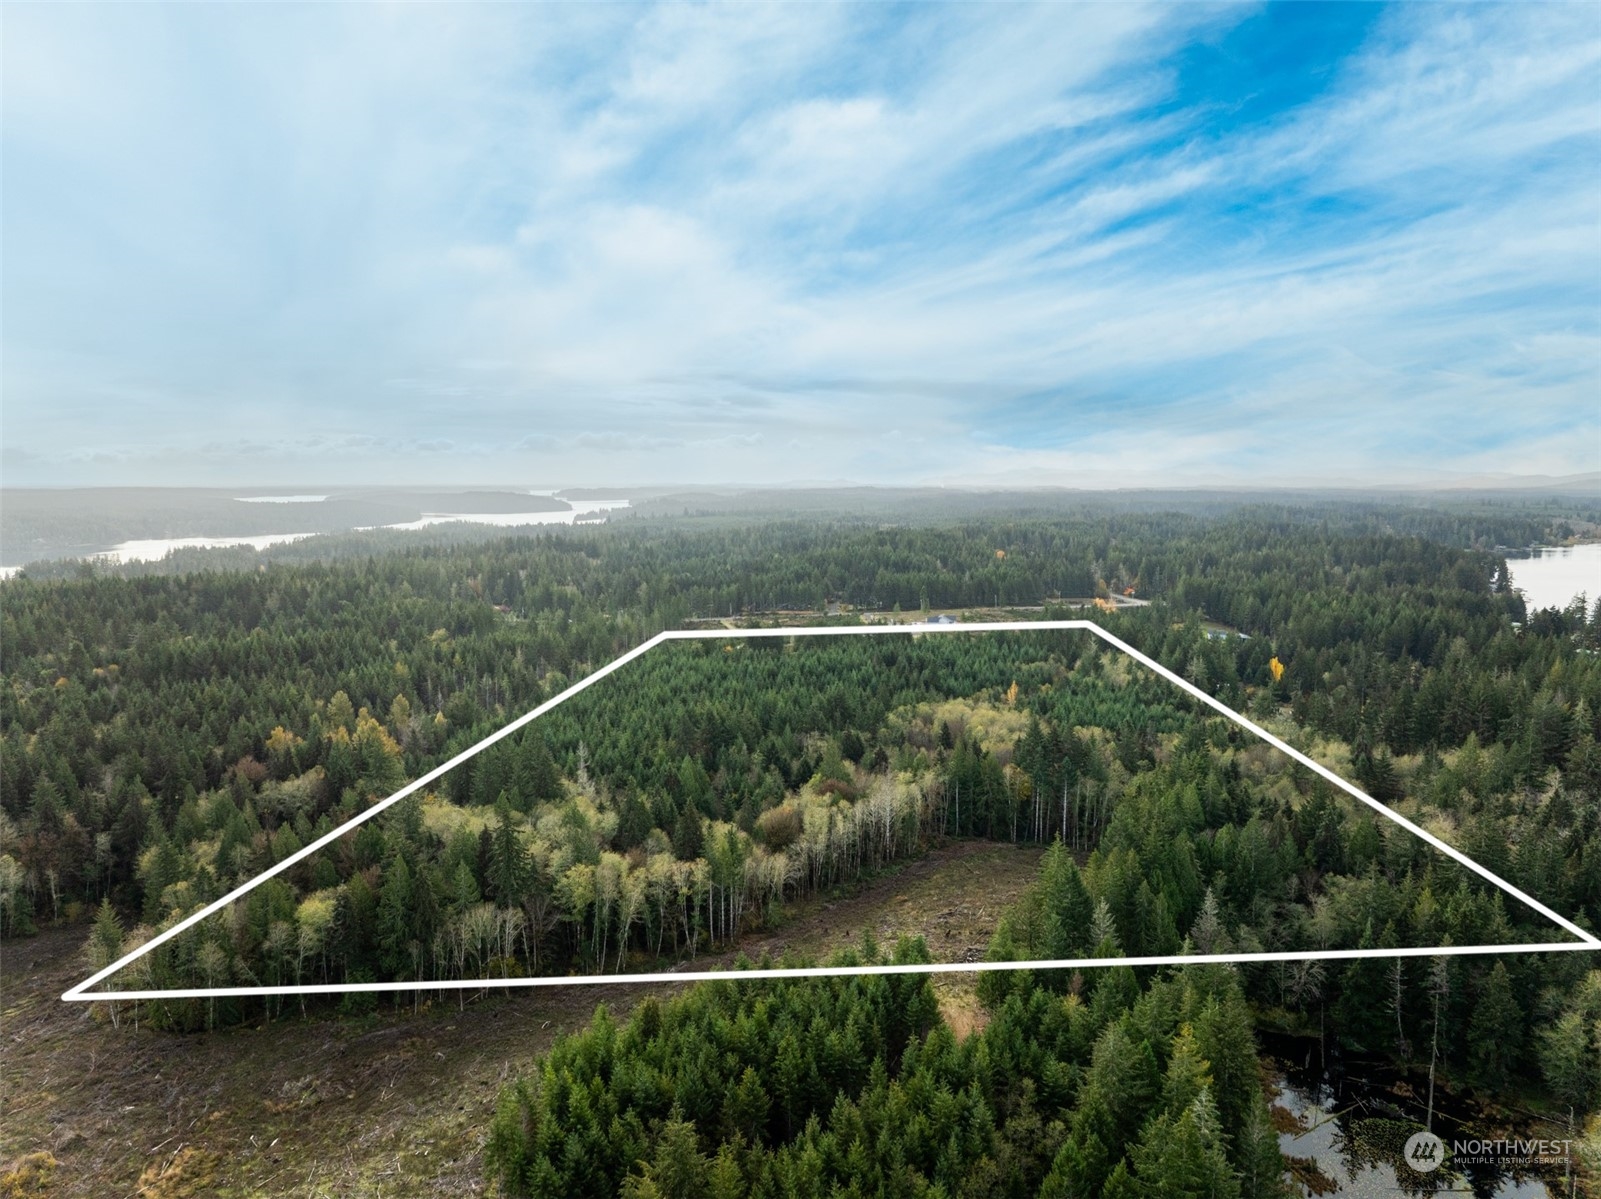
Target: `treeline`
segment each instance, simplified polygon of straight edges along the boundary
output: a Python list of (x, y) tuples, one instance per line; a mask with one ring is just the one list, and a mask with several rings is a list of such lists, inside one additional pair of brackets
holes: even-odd
[[(927, 976), (903, 975), (761, 983), (732, 979), (703, 983), (666, 1003), (648, 998), (622, 1026), (602, 1008), (586, 1032), (561, 1040), (535, 1072), (503, 1091), (486, 1148), (486, 1169), (511, 1196), (807, 1196), (888, 1194), (910, 1196), (1146, 1196), (1245, 1199), (1283, 1195), (1282, 1164), (1258, 1076), (1250, 1013), (1234, 976), (1225, 968), (1190, 968), (1139, 984), (1133, 971), (1114, 966), (1064, 996), (1019, 976), (982, 1031), (959, 1042), (942, 1020)], [(927, 961), (921, 941), (898, 945), (894, 962)], [(881, 960), (871, 944), (834, 964)]]
[(614, 519), (642, 519), (701, 527), (734, 523), (794, 521), (852, 523), (869, 527), (889, 522), (908, 527), (985, 522), (1115, 518), (1130, 515), (1176, 514), (1208, 521), (1228, 518), (1281, 521), (1352, 533), (1421, 537), (1454, 547), (1493, 550), (1573, 537), (1576, 528), (1601, 523), (1601, 499), (1583, 495), (1447, 494), (1375, 499), (1372, 492), (1150, 491), (1103, 493), (1032, 491), (975, 492), (935, 488), (824, 488), (801, 491), (752, 491), (721, 494), (687, 493), (643, 497)]

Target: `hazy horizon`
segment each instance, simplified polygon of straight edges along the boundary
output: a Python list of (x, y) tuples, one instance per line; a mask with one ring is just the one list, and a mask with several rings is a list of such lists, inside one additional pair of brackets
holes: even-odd
[(1506, 476), (1588, 476), (1601, 464), (1601, 103), (1601, 9), (1593, 5), (593, 6), (9, 6), (4, 11), (0, 293), (5, 485), (295, 487), (338, 476), (346, 486), (486, 486), (469, 480), (668, 478), (656, 487), (783, 485), (1115, 489), (1501, 486)]
[(914, 491), (933, 490), (980, 494), (1081, 494), (1085, 496), (1217, 492), (1270, 495), (1419, 494), (1548, 491), (1578, 494), (1601, 493), (1601, 472), (1591, 471), (1564, 475), (1442, 474), (1431, 481), (1376, 484), (1335, 480), (1267, 483), (1230, 481), (1076, 487), (1070, 484), (1036, 483), (1010, 485), (986, 482), (946, 483), (936, 481), (880, 482), (845, 479), (802, 479), (778, 483), (731, 479), (647, 482), (444, 478), (427, 483), (405, 478), (378, 479), (368, 482), (304, 478), (271, 480), (249, 479), (226, 486), (212, 483), (0, 483), (0, 492), (117, 491), (127, 490), (212, 492), (244, 498), (246, 493), (326, 492), (327, 496), (382, 491), (513, 493), (557, 496), (572, 492), (617, 492), (617, 498), (699, 491), (743, 492)]

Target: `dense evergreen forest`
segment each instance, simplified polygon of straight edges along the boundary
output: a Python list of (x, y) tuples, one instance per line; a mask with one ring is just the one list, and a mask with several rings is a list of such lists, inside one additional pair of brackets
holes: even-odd
[[(1282, 1164), (1258, 1078), (1249, 1011), (1235, 976), (1225, 968), (1192, 967), (1144, 982), (1122, 966), (1105, 970), (1064, 996), (1019, 975), (983, 1031), (958, 1043), (942, 1020), (926, 975), (810, 980), (778, 984), (711, 982), (662, 1005), (650, 1000), (621, 1027), (601, 1008), (588, 1031), (560, 1043), (537, 1075), (503, 1092), (485, 1157), (509, 1196), (877, 1196), (1159, 1196), (1255, 1199), (1283, 1194)], [(927, 960), (919, 942), (898, 945), (894, 961)], [(835, 964), (878, 960), (872, 946)]]
[[(0, 934), (25, 935), (43, 921), (85, 920), (90, 962), (106, 963), (659, 630), (710, 617), (773, 621), (798, 613), (1014, 607), (1048, 617), (1084, 615), (1067, 600), (1116, 593), (1154, 602), (1094, 618), (1220, 698), (1347, 767), (1358, 781), (1533, 895), (1594, 928), (1601, 918), (1601, 607), (1526, 612), (1494, 547), (1536, 541), (1550, 526), (1516, 513), (1326, 505), (1196, 513), (1095, 511), (883, 527), (852, 520), (647, 520), (324, 561), (262, 561), (256, 569), (13, 580), (0, 586)], [(1006, 959), (1255, 947), (1481, 943), (1553, 932), (1397, 828), (1283, 768), (1086, 635), (941, 636), (703, 642), (660, 649), (449, 776), (435, 797), (405, 803), (251, 893), (233, 914), (144, 958), (124, 983), (208, 985), (599, 970), (727, 943), (792, 897), (853, 880), (943, 837), (1055, 842), (1035, 894), (1002, 925), (992, 952)], [(557, 1055), (563, 1090), (527, 1083), (495, 1132), (503, 1178), (534, 1193), (695, 1187), (827, 1193), (844, 1179), (910, 1194), (989, 1170), (989, 1193), (1165, 1193), (1163, 1154), (1178, 1144), (1205, 1194), (1270, 1194), (1240, 1147), (1249, 1107), (1193, 1080), (1233, 1070), (1196, 1045), (1198, 1010), (1248, 1003), (1263, 1018), (1401, 1061), (1418, 1060), (1417, 1029), (1437, 1030), (1427, 1058), (1461, 1078), (1588, 1110), (1601, 1104), (1601, 985), (1586, 954), (1304, 964), (1148, 976), (1110, 969), (1076, 983), (1043, 974), (986, 976), (989, 1028), (957, 1046), (933, 1015), (883, 1024), (889, 981), (704, 990), (617, 1030), (604, 1022)], [(829, 1061), (816, 1039), (850, 1026), (865, 1048), (800, 1085), (771, 1073), (783, 1026), (804, 1061)], [(767, 1021), (685, 1091), (677, 1061), (710, 1026)], [(175, 1001), (120, 1014), (182, 1029), (259, 1014), (260, 1003)], [(631, 1147), (581, 1183), (577, 1079), (595, 1124)], [(1138, 1055), (1145, 1089), (1091, 1103), (1101, 1056)], [(751, 1120), (727, 1124), (706, 1106), (753, 1071)], [(898, 979), (899, 999), (919, 1013), (918, 985)]]
[[(1207, 942), (1232, 938), (1249, 947), (1508, 943), (1552, 934), (1417, 839), (1333, 797), (1325, 784), (1286, 770), (1283, 755), (1192, 711), (1188, 699), (1083, 633), (707, 641), (667, 646), (557, 710), (555, 723), (501, 742), (450, 775), (456, 805), (431, 792), (257, 887), (227, 917), (157, 948), (121, 976), (142, 990), (205, 985), (456, 978), (623, 968), (627, 962), (729, 942), (792, 899), (860, 878), (941, 838), (1056, 841), (1089, 852), (1090, 893), (1108, 934), (1135, 954), (1175, 954), (1203, 910), (1213, 922)], [(166, 926), (262, 869), (249, 848), (264, 816), (279, 825), (267, 839), (267, 862), (284, 860), (316, 832), (309, 819), (330, 779), (326, 763), (299, 774), (292, 744), (239, 809), (228, 791), (180, 810), (173, 835), (141, 861), (150, 924)], [(146, 1018), (180, 1025), (200, 1018), (198, 1001), (146, 1005)], [(123, 952), (109, 904), (91, 949), (106, 962)], [(357, 734), (392, 764), (399, 746), (356, 714)], [(577, 776), (563, 779), (546, 740), (576, 745)], [(1077, 938), (1055, 957), (1085, 956), (1102, 940)], [(207, 1021), (243, 1013), (242, 1002), (206, 1006)], [(591, 759), (582, 736), (606, 748)]]

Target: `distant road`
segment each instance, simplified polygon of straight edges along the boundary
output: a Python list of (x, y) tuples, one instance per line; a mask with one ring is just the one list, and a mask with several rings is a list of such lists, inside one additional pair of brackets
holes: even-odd
[[(959, 618), (965, 615), (992, 615), (1022, 612), (1043, 612), (1046, 604), (931, 609), (928, 613), (897, 613), (881, 610), (861, 610), (845, 613), (830, 611), (828, 616), (855, 615), (867, 623), (891, 623), (916, 624), (944, 614)], [(818, 614), (816, 610), (781, 609), (749, 611), (736, 616), (689, 617), (685, 624), (719, 624), (732, 630), (742, 627), (741, 622), (753, 620), (777, 620), (805, 624), (815, 621)], [(1112, 596), (1108, 599), (1119, 609), (1147, 607), (1153, 601), (1129, 596)], [(1070, 598), (1051, 602), (1051, 608), (1089, 608), (1094, 606), (1095, 598)]]

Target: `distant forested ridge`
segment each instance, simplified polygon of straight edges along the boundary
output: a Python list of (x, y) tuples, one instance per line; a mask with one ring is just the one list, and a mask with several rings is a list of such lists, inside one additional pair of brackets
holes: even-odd
[[(307, 502), (262, 502), (262, 497), (239, 498), (239, 491), (197, 488), (132, 487), (128, 488), (15, 488), (0, 490), (0, 539), (10, 563), (36, 562), (36, 574), (75, 573), (79, 564), (54, 562), (69, 556), (84, 557), (131, 540), (336, 533), (415, 521), (425, 513), (529, 513), (571, 510), (562, 499), (513, 492), (386, 488), (331, 488)], [(282, 489), (267, 489), (267, 495), (283, 496)]]

